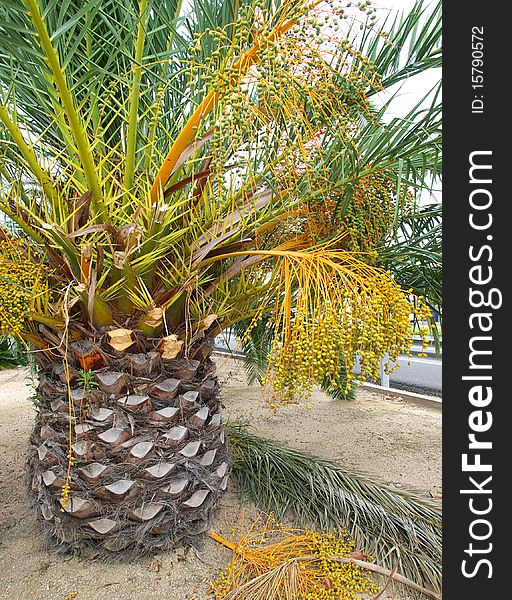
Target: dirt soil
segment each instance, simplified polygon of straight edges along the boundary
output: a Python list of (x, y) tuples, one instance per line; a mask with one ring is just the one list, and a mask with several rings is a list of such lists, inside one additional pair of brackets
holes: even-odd
[[(186, 556), (175, 552), (140, 561), (135, 564), (107, 564), (51, 553), (42, 548), (35, 518), (25, 498), (24, 471), (25, 454), (35, 412), (29, 398), (33, 391), (26, 369), (0, 371), (0, 598), (14, 600), (205, 600), (211, 599), (206, 581), (229, 563), (231, 553), (207, 537), (201, 552), (190, 551)], [(333, 401), (321, 393), (315, 393), (307, 404), (288, 406), (273, 414), (263, 400), (259, 387), (248, 386), (239, 362), (222, 357), (217, 359), (219, 378), (222, 384), (226, 418), (251, 423), (257, 433), (335, 461), (374, 480), (403, 489), (411, 489), (438, 497), (441, 490), (441, 409), (419, 406), (392, 396), (387, 397), (360, 389), (354, 402)], [(254, 519), (258, 513), (254, 507), (245, 503), (242, 508), (232, 483), (212, 523), (212, 529), (229, 538), (231, 531)], [(404, 598), (392, 592), (381, 598)]]

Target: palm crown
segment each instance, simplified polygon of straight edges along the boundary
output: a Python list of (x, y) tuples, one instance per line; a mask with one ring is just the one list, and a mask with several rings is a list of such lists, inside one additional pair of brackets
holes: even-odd
[(410, 311), (429, 316), (379, 265), (376, 249), (408, 205), (408, 197), (438, 168), (440, 133), (437, 93), (426, 110), (420, 102), (406, 117), (384, 122), (387, 104), (377, 109), (371, 99), (382, 90), (440, 63), (440, 7), (416, 7), (406, 16), (387, 19), (385, 32), (374, 24), (370, 5), (351, 12), (337, 2), (198, 0), (182, 6), (181, 0), (95, 0), (58, 3), (40, 0), (14, 0), (1, 6), (0, 110), (2, 150), (0, 208), (16, 227), (0, 230), (0, 275), (2, 282), (0, 332), (17, 334), (37, 348), (40, 361), (70, 340), (110, 331), (112, 345), (135, 333), (154, 339), (168, 358), (183, 355), (200, 333), (214, 334), (239, 321), (271, 314), (277, 332), (271, 359), (272, 383), (280, 394), (307, 390), (312, 383), (338, 371), (341, 360), (350, 366), (356, 352), (361, 353), (363, 372), (372, 375), (385, 350), (394, 355), (407, 349), (410, 339)]

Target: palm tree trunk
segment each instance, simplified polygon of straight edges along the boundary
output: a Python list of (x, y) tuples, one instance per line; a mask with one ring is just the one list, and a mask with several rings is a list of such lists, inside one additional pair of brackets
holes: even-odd
[[(161, 357), (155, 339), (138, 339), (128, 351), (113, 351), (104, 338), (97, 340), (92, 338), (72, 343), (65, 357), (53, 362), (41, 358), (38, 389), (39, 410), (30, 442), (28, 465), (31, 496), (47, 536), (64, 550), (78, 551), (85, 555), (142, 554), (160, 551), (179, 545), (193, 545), (207, 528), (210, 516), (227, 485), (228, 473), (228, 448), (220, 413), (221, 405), (214, 365), (211, 360), (212, 340), (204, 338), (191, 347), (188, 357), (169, 360)], [(68, 482), (68, 493), (62, 491)]]

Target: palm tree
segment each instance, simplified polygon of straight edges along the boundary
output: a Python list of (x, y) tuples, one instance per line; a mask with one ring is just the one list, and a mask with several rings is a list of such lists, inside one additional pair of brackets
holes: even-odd
[[(299, 0), (193, 0), (185, 6), (180, 0), (71, 0), (63, 4), (41, 0), (13, 0), (0, 6), (0, 32), (1, 210), (17, 227), (14, 233), (0, 229), (0, 334), (17, 335), (33, 353), (38, 365), (38, 412), (28, 454), (29, 488), (47, 535), (65, 549), (124, 555), (195, 543), (227, 485), (229, 453), (222, 423), (219, 390), (211, 357), (213, 338), (225, 328), (250, 318), (254, 327), (270, 314), (276, 330), (267, 379), (271, 405), (307, 394), (314, 382), (333, 375), (359, 351), (365, 372), (372, 374), (385, 350), (392, 356), (409, 347), (409, 298), (386, 271), (375, 267), (371, 248), (354, 246), (356, 224), (364, 222), (364, 211), (354, 215), (352, 231), (345, 230), (339, 217), (352, 207), (358, 190), (370, 189), (377, 205), (383, 202), (382, 190), (420, 187), (439, 161), (440, 111), (436, 104), (385, 124), (386, 105), (376, 109), (371, 97), (413, 74), (439, 65), (439, 6), (426, 10), (419, 4), (407, 15), (389, 18), (382, 32), (367, 4), (354, 12), (336, 3)], [(391, 218), (389, 211), (375, 210), (377, 221)]]

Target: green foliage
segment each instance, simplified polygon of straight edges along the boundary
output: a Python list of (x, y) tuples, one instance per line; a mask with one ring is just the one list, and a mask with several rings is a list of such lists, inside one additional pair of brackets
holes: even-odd
[[(443, 291), (442, 268), (442, 206), (439, 202), (415, 208), (410, 213), (402, 216), (396, 235), (393, 239), (387, 240), (387, 244), (379, 253), (383, 266), (391, 272), (395, 280), (405, 289), (411, 290), (414, 295), (422, 298), (431, 311), (437, 313), (442, 321), (442, 295)], [(440, 352), (440, 331), (432, 318), (427, 323), (428, 330), (434, 341), (436, 352)], [(421, 328), (421, 323), (414, 323), (415, 329)]]
[(268, 316), (261, 318), (247, 334), (249, 328), (252, 324), (252, 320), (243, 320), (233, 325), (231, 332), (241, 341), (237, 347), (243, 354), (243, 364), (246, 371), (249, 384), (252, 385), (256, 382), (262, 384), (268, 368), (268, 362), (274, 336), (274, 327)]
[(402, 216), (397, 234), (393, 240), (389, 240), (386, 247), (379, 252), (380, 258), (384, 266), (389, 269), (404, 289), (412, 289), (413, 293), (424, 298), (426, 303), (432, 310), (442, 314), (442, 205), (437, 203), (420, 207)]
[(0, 335), (0, 369), (6, 369), (18, 366), (23, 366), (27, 364), (27, 358), (20, 343), (17, 339)]
[(94, 371), (88, 370), (80, 369), (78, 373), (78, 379), (77, 377), (78, 384), (82, 386), (84, 390), (89, 391), (93, 389), (98, 386), (98, 385), (94, 378)]
[(328, 375), (321, 381), (320, 388), (328, 394), (332, 398), (336, 400), (348, 400), (350, 401), (355, 400), (357, 388), (357, 384), (352, 380), (348, 385), (347, 370), (345, 366), (342, 362), (338, 372), (335, 377)]
[[(386, 19), (384, 35), (367, 3), (351, 8), (332, 1), (195, 0), (185, 4), (178, 0), (70, 0), (62, 4), (47, 0), (14, 0), (0, 5), (0, 145), (0, 209), (37, 251), (38, 263), (44, 263), (47, 279), (20, 315), (17, 332), (44, 352), (68, 338), (109, 327), (128, 327), (153, 337), (173, 332), (187, 343), (196, 324), (214, 314), (218, 330), (263, 313), (280, 322), (272, 308), (284, 305), (289, 318), (298, 295), (293, 273), (283, 281), (280, 274), (288, 251), (304, 266), (321, 246), (342, 291), (332, 310), (342, 319), (342, 306), (359, 305), (341, 273), (352, 268), (362, 274), (369, 257), (349, 255), (366, 236), (369, 215), (379, 214), (362, 203), (358, 215), (351, 203), (365, 183), (382, 177), (390, 189), (421, 189), (440, 163), (440, 103), (435, 91), (429, 107), (416, 106), (403, 118), (386, 121), (388, 103), (378, 110), (371, 102), (375, 95), (415, 74), (440, 66), (440, 4), (426, 8), (420, 2), (407, 14)], [(334, 202), (336, 214), (331, 228), (305, 226), (306, 236), (289, 219), (310, 220), (317, 208)], [(380, 194), (369, 195), (374, 210), (384, 200)], [(364, 216), (366, 222), (359, 232), (350, 231)], [(366, 278), (372, 282), (379, 272), (367, 269)], [(347, 365), (355, 348), (344, 348)], [(346, 247), (347, 234), (358, 242)], [(338, 216), (351, 216), (352, 226)], [(370, 230), (380, 235), (382, 225)]]

